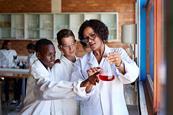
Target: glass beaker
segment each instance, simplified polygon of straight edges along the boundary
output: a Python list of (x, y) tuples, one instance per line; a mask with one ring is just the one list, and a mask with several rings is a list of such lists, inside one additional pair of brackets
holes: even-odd
[(103, 66), (102, 67), (103, 71), (98, 75), (99, 79), (103, 81), (110, 81), (114, 80), (115, 76), (114, 75), (113, 68), (113, 64), (109, 63), (109, 62), (106, 58), (106, 56), (102, 58), (104, 58)]

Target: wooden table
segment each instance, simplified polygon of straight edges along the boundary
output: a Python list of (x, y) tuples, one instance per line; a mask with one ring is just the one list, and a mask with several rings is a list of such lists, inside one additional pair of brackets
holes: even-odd
[[(25, 92), (26, 88), (25, 89), (26, 83), (25, 82), (25, 78), (28, 78), (30, 76), (30, 72), (29, 69), (23, 69), (9, 68), (0, 68), (0, 77), (1, 79), (6, 78), (22, 78), (22, 91), (20, 92), (22, 92), (21, 96), (21, 100), (23, 100), (25, 96)], [(1, 99), (0, 97), (0, 115), (2, 114), (2, 110)], [(0, 92), (0, 96), (2, 96), (1, 90)], [(0, 90), (2, 86), (1, 87), (1, 82), (0, 85)]]
[(0, 77), (3, 78), (1, 77), (15, 78), (27, 78), (29, 75), (29, 69), (22, 69), (8, 68), (0, 68)]

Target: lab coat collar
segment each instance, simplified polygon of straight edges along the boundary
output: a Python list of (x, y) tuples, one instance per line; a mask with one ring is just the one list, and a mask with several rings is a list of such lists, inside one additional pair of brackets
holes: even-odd
[[(61, 60), (69, 64), (75, 64), (73, 62), (68, 59), (63, 55), (61, 55), (60, 60)], [(75, 55), (76, 61), (78, 59)]]
[[(90, 66), (91, 67), (98, 67), (99, 66), (98, 61), (97, 61), (93, 52), (94, 51), (91, 51), (88, 56), (87, 58), (88, 62), (88, 63)], [(107, 55), (110, 51), (111, 53), (111, 48), (109, 48), (105, 43), (105, 47), (103, 55)], [(104, 57), (102, 57), (102, 60), (100, 61), (102, 61)]]
[[(42, 72), (40, 73), (44, 76), (41, 76), (45, 78), (49, 77), (50, 72), (50, 68), (48, 66), (47, 70), (44, 65), (37, 59), (38, 60), (34, 60), (36, 61), (32, 64), (32, 68), (30, 69), (37, 69), (37, 71)], [(36, 78), (37, 78), (37, 76), (33, 76)]]

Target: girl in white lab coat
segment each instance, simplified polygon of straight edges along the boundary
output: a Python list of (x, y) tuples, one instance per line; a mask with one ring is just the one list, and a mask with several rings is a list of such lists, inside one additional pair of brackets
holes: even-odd
[(84, 46), (88, 45), (90, 47), (91, 51), (85, 55), (80, 59), (76, 61), (73, 73), (72, 74), (72, 81), (83, 80), (88, 79), (86, 70), (93, 67), (101, 67), (104, 71), (98, 76), (100, 80), (98, 84), (96, 85), (94, 93), (92, 96), (84, 100), (80, 101), (80, 111), (81, 115), (128, 115), (128, 111), (126, 105), (124, 97), (123, 84), (126, 84), (134, 82), (137, 78), (139, 73), (139, 70), (137, 66), (133, 60), (131, 60), (123, 48), (109, 48), (105, 43), (108, 38), (108, 29), (106, 25), (100, 21), (98, 20), (86, 20), (81, 26), (79, 30), (79, 37), (80, 41)]
[[(26, 115), (64, 115), (61, 111), (61, 106), (57, 105), (60, 104), (56, 102), (60, 100), (58, 99), (65, 99), (72, 98), (77, 95), (81, 97), (86, 98), (90, 95), (86, 93), (84, 86), (86, 87), (89, 86), (91, 82), (93, 85), (96, 78), (97, 80), (97, 77), (91, 76), (93, 77), (89, 77), (89, 79), (82, 82), (81, 81), (75, 82), (70, 82), (62, 81), (56, 82), (54, 77), (52, 75), (51, 70), (50, 70), (53, 65), (55, 61), (55, 48), (53, 44), (50, 40), (44, 39), (42, 39), (36, 42), (36, 53), (38, 60), (35, 61), (31, 66), (31, 73), (32, 77), (29, 78), (27, 84), (27, 90), (26, 97), (24, 101), (24, 106), (20, 112), (19, 114)], [(91, 72), (87, 75), (91, 75), (94, 73), (98, 71), (96, 69), (95, 72)], [(55, 107), (57, 106), (60, 108)]]

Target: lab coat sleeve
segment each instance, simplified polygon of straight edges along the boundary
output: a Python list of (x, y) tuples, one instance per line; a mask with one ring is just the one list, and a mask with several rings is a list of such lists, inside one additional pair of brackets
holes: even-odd
[(85, 93), (85, 89), (84, 87), (80, 87), (80, 85), (82, 81), (79, 81), (79, 80), (75, 82), (63, 81), (56, 82), (49, 79), (50, 75), (49, 77), (50, 74), (46, 74), (47, 72), (44, 73), (44, 72), (40, 70), (41, 69), (35, 66), (32, 66), (31, 71), (31, 73), (33, 77), (36, 81), (36, 85), (37, 91), (39, 91), (40, 92), (36, 92), (34, 93), (39, 93), (39, 95), (41, 99), (50, 100), (55, 99), (70, 98), (74, 98), (76, 96), (83, 97), (87, 96), (86, 91)]
[(70, 98), (74, 98), (76, 96), (83, 97), (87, 96), (86, 91), (85, 93), (85, 88), (82, 88), (80, 87), (81, 81), (76, 82), (60, 81), (58, 83), (53, 81), (51, 81), (44, 79), (38, 79), (37, 81), (37, 85), (41, 93), (41, 98), (45, 100), (60, 99)]
[(75, 63), (74, 66), (71, 78), (71, 81), (84, 80), (88, 79), (87, 78), (87, 76), (85, 76), (82, 72), (82, 65), (81, 67), (82, 63), (81, 65), (81, 60), (78, 59)]
[[(80, 59), (78, 59), (75, 63), (72, 74), (71, 79), (72, 82), (79, 81), (77, 80), (83, 81), (87, 79), (89, 77), (87, 75), (83, 73), (81, 67), (82, 69), (82, 63)], [(93, 87), (89, 93), (86, 93), (88, 94), (84, 97), (85, 96), (80, 97), (82, 96), (77, 96), (77, 100), (86, 100), (90, 98), (90, 96), (94, 94), (96, 88), (95, 87), (97, 86), (93, 86)]]
[(139, 69), (135, 62), (132, 60), (130, 58), (127, 54), (125, 50), (121, 48), (120, 53), (121, 51), (120, 55), (121, 54), (122, 61), (124, 64), (125, 68), (125, 72), (124, 76), (116, 67), (116, 72), (118, 76), (118, 78), (123, 84), (127, 84), (131, 83), (135, 81), (139, 75)]

